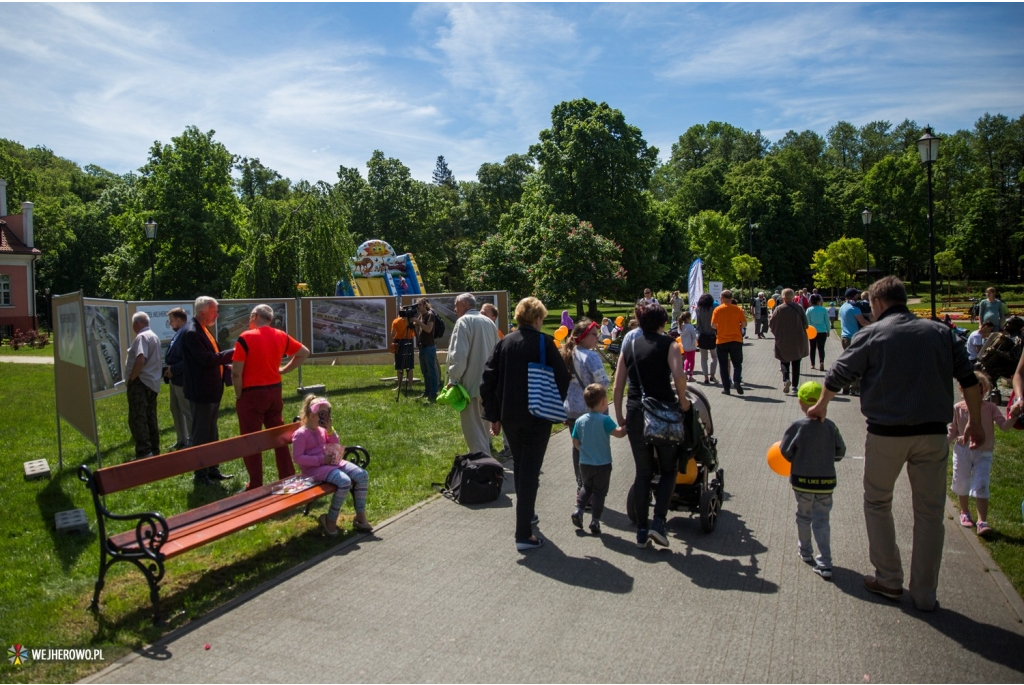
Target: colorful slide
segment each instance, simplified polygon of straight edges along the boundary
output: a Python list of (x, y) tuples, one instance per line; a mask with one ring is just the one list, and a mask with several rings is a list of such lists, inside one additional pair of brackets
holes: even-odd
[(351, 276), (351, 286), (340, 280), (336, 287), (336, 296), (395, 296), (411, 294), (422, 294), (424, 291), (422, 278), (412, 254), (397, 255), (389, 244), (381, 240), (368, 240), (357, 248), (356, 256), (350, 260)]

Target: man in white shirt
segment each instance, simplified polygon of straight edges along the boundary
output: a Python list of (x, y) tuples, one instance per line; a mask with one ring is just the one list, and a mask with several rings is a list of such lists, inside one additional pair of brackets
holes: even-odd
[(969, 359), (972, 362), (977, 361), (979, 355), (984, 346), (994, 329), (994, 327), (991, 321), (985, 321), (980, 325), (979, 329), (971, 333), (968, 338), (966, 346)]
[(159, 455), (159, 430), (157, 418), (157, 400), (161, 384), (163, 365), (160, 340), (150, 328), (148, 315), (141, 311), (135, 313), (132, 318), (132, 326), (135, 337), (130, 347), (126, 358), (125, 367), (129, 372), (126, 385), (128, 404), (128, 421), (130, 430), (135, 443), (135, 459)]

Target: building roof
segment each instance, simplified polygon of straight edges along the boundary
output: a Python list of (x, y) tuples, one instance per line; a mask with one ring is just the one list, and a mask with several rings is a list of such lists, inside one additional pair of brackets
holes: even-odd
[(42, 255), (41, 251), (35, 248), (29, 248), (21, 241), (7, 225), (6, 221), (0, 219), (0, 254)]

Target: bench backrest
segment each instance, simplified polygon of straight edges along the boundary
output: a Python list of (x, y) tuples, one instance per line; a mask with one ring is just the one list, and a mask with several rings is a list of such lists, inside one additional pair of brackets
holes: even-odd
[(213, 466), (228, 461), (290, 444), (294, 432), (302, 423), (291, 424), (247, 434), (219, 441), (100, 469), (93, 474), (98, 494), (104, 495), (113, 493)]

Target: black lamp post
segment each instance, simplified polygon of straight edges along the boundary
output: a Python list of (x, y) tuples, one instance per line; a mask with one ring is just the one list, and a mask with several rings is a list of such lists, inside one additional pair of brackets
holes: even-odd
[(158, 223), (149, 218), (144, 225), (145, 235), (149, 241), (151, 270), (151, 297), (156, 300), (155, 283), (155, 266), (153, 248), (157, 233)]
[(869, 243), (869, 232), (872, 215), (871, 211), (869, 209), (865, 209), (861, 214), (863, 223), (865, 228), (866, 269), (865, 273), (866, 279), (866, 284), (870, 284), (870, 266)]
[(926, 166), (928, 191), (928, 213), (930, 244), (930, 278), (931, 312), (932, 320), (936, 319), (936, 275), (933, 211), (932, 166), (938, 156), (940, 139), (934, 135), (930, 126), (926, 126), (924, 134), (917, 142), (921, 163)]

